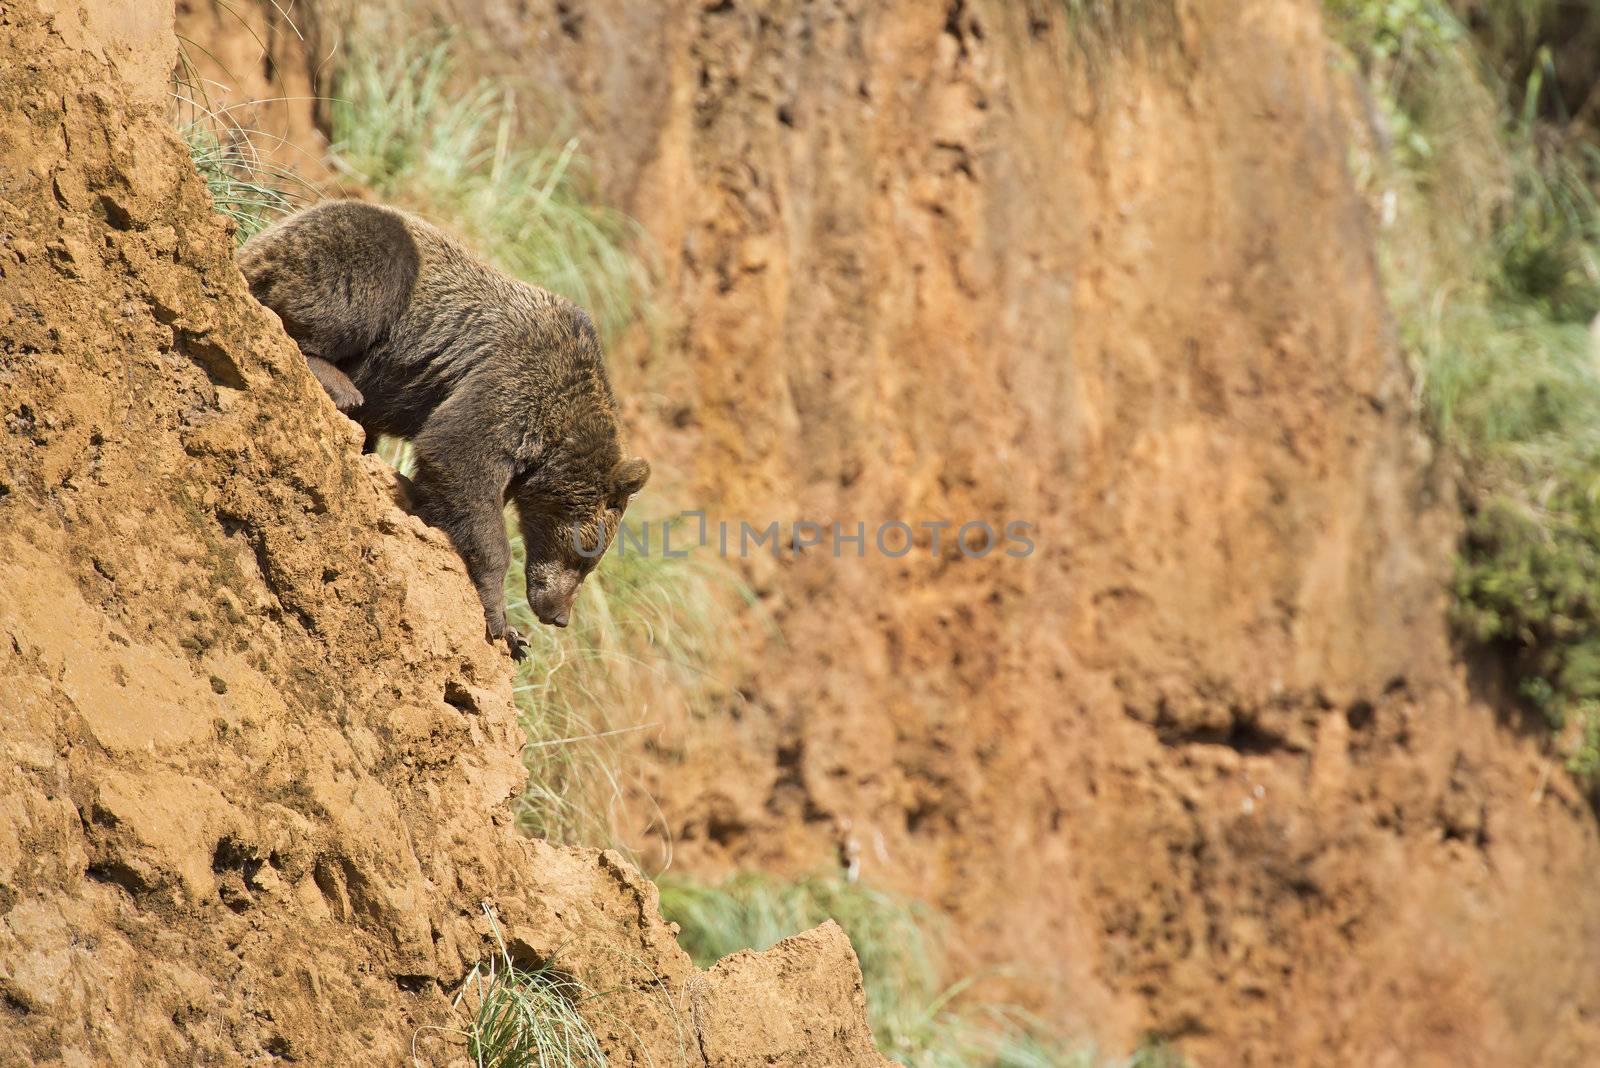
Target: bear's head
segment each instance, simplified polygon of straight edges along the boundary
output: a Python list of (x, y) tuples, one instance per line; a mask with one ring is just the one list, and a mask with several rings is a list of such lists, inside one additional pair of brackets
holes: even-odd
[(581, 583), (607, 551), (621, 526), (625, 509), (649, 478), (650, 465), (641, 457), (616, 460), (602, 468), (597, 477), (572, 476), (544, 480), (516, 498), (526, 557), (525, 570), (528, 606), (543, 624), (566, 627)]

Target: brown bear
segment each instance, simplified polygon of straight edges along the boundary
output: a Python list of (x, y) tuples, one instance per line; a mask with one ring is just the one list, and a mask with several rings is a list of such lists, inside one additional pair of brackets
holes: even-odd
[(380, 433), (411, 439), (416, 460), (409, 491), (417, 515), (447, 533), (463, 559), (482, 601), (490, 640), (505, 639), (514, 658), (523, 658), (525, 641), (507, 622), (503, 586), (510, 555), (502, 510), (508, 497), (516, 506), (525, 546), (528, 603), (542, 623), (566, 627), (577, 589), (616, 535), (626, 505), (649, 478), (648, 462), (624, 456), (619, 420), (596, 329), (585, 311), (557, 295), (510, 278), (425, 221), (395, 209), (354, 201), (330, 201), (288, 216), (244, 243), (237, 258), (255, 297), (278, 315), (335, 404), (365, 428), (369, 447)]

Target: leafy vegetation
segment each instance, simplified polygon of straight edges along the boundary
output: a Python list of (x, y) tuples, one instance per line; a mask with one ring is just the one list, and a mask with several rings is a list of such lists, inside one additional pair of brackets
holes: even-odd
[[(614, 330), (638, 313), (645, 273), (629, 244), (633, 227), (623, 216), (597, 205), (579, 178), (582, 162), (572, 141), (539, 145), (518, 128), (514, 96), (484, 79), (458, 90), (449, 40), (385, 57), (372, 47), (352, 54), (331, 112), (337, 165), (389, 200), (401, 201), (467, 238), (509, 273), (605, 313), (599, 317)], [(631, 518), (629, 531), (584, 584), (569, 627), (558, 631), (538, 623), (524, 599), (521, 537), (512, 535), (513, 560), (506, 588), (509, 621), (530, 641), (529, 656), (518, 672), (516, 692), (527, 744), (528, 785), (518, 807), (520, 825), (530, 833), (561, 842), (627, 847), (627, 835), (617, 822), (632, 785), (622, 770), (625, 735), (657, 724), (662, 713), (694, 706), (714, 689), (715, 669), (726, 661), (733, 619), (730, 607), (743, 589), (731, 572), (697, 556), (669, 557), (660, 551), (661, 520), (652, 521), (653, 539)], [(399, 468), (409, 463), (406, 446), (389, 442), (384, 453)]]
[[(1091, 1051), (1069, 1049), (1027, 1013), (1010, 1006), (959, 1003), (972, 981), (940, 986), (942, 960), (934, 917), (920, 904), (831, 875), (816, 875), (790, 881), (750, 872), (711, 886), (676, 878), (660, 877), (662, 915), (680, 925), (679, 941), (700, 966), (708, 966), (725, 955), (745, 949), (765, 949), (784, 938), (832, 918), (848, 933), (861, 965), (871, 1023), (877, 1043), (886, 1055), (909, 1068), (1092, 1068), (1098, 1062)], [(1179, 1068), (1177, 1059), (1153, 1046), (1123, 1063), (1124, 1068)]]
[[(1524, 697), (1559, 731), (1570, 763), (1579, 771), (1600, 771), (1600, 377), (1593, 322), (1600, 309), (1600, 210), (1593, 191), (1600, 160), (1579, 131), (1540, 117), (1566, 111), (1548, 104), (1556, 85), (1551, 50), (1539, 34), (1552, 5), (1480, 4), (1477, 23), (1491, 33), (1492, 63), (1450, 7), (1436, 0), (1329, 0), (1329, 10), (1376, 103), (1378, 131), (1357, 166), (1384, 226), (1383, 247), (1388, 286), (1416, 372), (1420, 395), (1439, 435), (1463, 459), (1468, 520), (1455, 580), (1456, 617), (1466, 637), (1507, 654)], [(1502, 80), (1511, 69), (1529, 72), (1519, 86)]]

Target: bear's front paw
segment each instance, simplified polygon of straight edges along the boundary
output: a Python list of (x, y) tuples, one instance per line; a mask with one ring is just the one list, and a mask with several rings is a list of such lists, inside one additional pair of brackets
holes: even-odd
[(521, 662), (526, 659), (528, 643), (514, 627), (507, 627), (504, 636), (510, 654), (514, 661)]

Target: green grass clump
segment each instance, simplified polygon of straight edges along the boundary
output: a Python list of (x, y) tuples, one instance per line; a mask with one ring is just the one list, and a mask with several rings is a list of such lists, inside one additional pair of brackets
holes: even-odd
[[(202, 74), (191, 57), (191, 48), (204, 50), (194, 42), (180, 37), (177, 62), (170, 84), (173, 121), (211, 195), (216, 211), (236, 223), (236, 241), (241, 244), (279, 218), (315, 199), (315, 190), (291, 169), (269, 160), (259, 147), (263, 144), (282, 145), (282, 139), (246, 125), (237, 118), (267, 101), (247, 100), (225, 107), (213, 103), (206, 86), (217, 87)], [(297, 37), (300, 31), (285, 12), (278, 12), (284, 23)], [(247, 22), (240, 18), (240, 27), (255, 36)], [(236, 81), (225, 68), (222, 75)], [(217, 57), (204, 53), (221, 67)]]
[(453, 1001), (455, 1009), (470, 1012), (470, 1019), (459, 1029), (434, 1029), (465, 1043), (468, 1060), (478, 1068), (606, 1068), (608, 1060), (589, 1022), (579, 1011), (580, 1005), (592, 1009), (597, 995), (580, 982), (545, 964), (530, 969), (517, 966), (509, 955), (492, 911), (484, 906), (497, 943), (497, 955), (474, 966)]
[(645, 273), (633, 248), (640, 234), (627, 217), (598, 203), (584, 178), (585, 164), (574, 139), (537, 140), (519, 125), (516, 95), (487, 78), (461, 83), (448, 39), (422, 48), (364, 48), (352, 56), (341, 74), (332, 107), (333, 151), (337, 165), (385, 198), (405, 202), (447, 222), (510, 274), (566, 296), (590, 311), (606, 330), (621, 326), (637, 314), (645, 292)]
[[(1418, 392), (1435, 431), (1462, 461), (1466, 525), (1454, 582), (1454, 616), (1464, 637), (1504, 656), (1522, 695), (1559, 733), (1559, 747), (1578, 771), (1600, 771), (1600, 354), (1589, 326), (1600, 312), (1600, 209), (1593, 191), (1600, 169), (1594, 147), (1540, 117), (1556, 74), (1537, 28), (1549, 13), (1489, 4), (1481, 17), (1499, 20), (1491, 49), (1528, 33), (1521, 62), (1498, 53), (1486, 60), (1481, 43), (1439, 0), (1329, 0), (1330, 13), (1377, 103), (1388, 149), (1356, 161), (1370, 198), (1382, 204), (1382, 249), (1388, 289), (1416, 375)], [(1529, 71), (1526, 82), (1510, 87), (1500, 73), (1511, 68)]]
[[(918, 903), (828, 874), (785, 880), (758, 873), (743, 873), (712, 886), (669, 876), (658, 877), (663, 917), (680, 925), (679, 942), (702, 968), (740, 949), (764, 950), (784, 938), (833, 918), (850, 937), (862, 970), (870, 1023), (880, 1050), (907, 1068), (1093, 1068), (1098, 1062), (1092, 1052), (1067, 1047), (1027, 1013), (1010, 1006), (956, 1004), (971, 982), (941, 985), (942, 955), (932, 914)], [(1178, 1068), (1178, 1062), (1152, 1046), (1123, 1063), (1123, 1068)]]
[(216, 211), (235, 222), (237, 242), (241, 244), (279, 218), (302, 206), (311, 199), (310, 191), (294, 172), (264, 160), (251, 139), (251, 131), (225, 125), (211, 118), (197, 118), (180, 125), (178, 132), (188, 147), (197, 170), (206, 183)]

